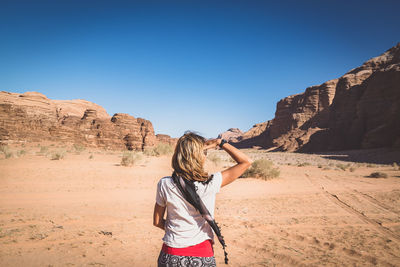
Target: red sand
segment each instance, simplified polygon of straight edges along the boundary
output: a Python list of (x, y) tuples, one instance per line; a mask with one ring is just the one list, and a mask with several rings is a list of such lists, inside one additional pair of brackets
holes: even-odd
[[(94, 159), (89, 159), (88, 151), (77, 155), (69, 153), (61, 160), (51, 160), (43, 156), (31, 155), (0, 160), (0, 266), (155, 266), (164, 233), (152, 225), (152, 215), (155, 198), (156, 183), (162, 177), (171, 174), (170, 156), (157, 157), (145, 157), (137, 167), (119, 167), (121, 153), (93, 154)], [(217, 195), (216, 218), (220, 225), (228, 247), (230, 266), (400, 266), (400, 172), (389, 165), (372, 168), (360, 167), (353, 172), (338, 170), (323, 170), (315, 166), (303, 167), (280, 165), (281, 175), (277, 179), (266, 181), (251, 178), (241, 179), (221, 189), (221, 193)], [(376, 170), (385, 171), (390, 177), (385, 179), (373, 179), (365, 176)], [(223, 252), (216, 239), (215, 253), (218, 265), (223, 266)], [(218, 166), (207, 161), (208, 172), (222, 170), (227, 162), (221, 162)]]

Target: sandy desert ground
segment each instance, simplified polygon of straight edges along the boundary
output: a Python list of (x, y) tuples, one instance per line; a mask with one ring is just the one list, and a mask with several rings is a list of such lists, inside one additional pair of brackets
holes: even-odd
[[(252, 178), (240, 179), (222, 189), (217, 196), (216, 219), (220, 224), (227, 243), (231, 266), (400, 266), (400, 171), (397, 166), (388, 165), (360, 164), (340, 160), (332, 156), (295, 154), (291, 153), (267, 153), (258, 151), (244, 150), (253, 158), (266, 157), (275, 162), (281, 173), (279, 178), (266, 181)], [(155, 266), (162, 240), (163, 232), (152, 225), (152, 215), (155, 198), (156, 184), (160, 178), (171, 174), (170, 156), (152, 157), (145, 155), (135, 167), (120, 167), (121, 152), (86, 149), (80, 152), (69, 152), (60, 160), (51, 160), (47, 154), (37, 154), (39, 147), (25, 147), (25, 155), (0, 159), (0, 266)], [(224, 151), (214, 151), (221, 161), (207, 161), (206, 166), (210, 173), (221, 170), (233, 164)], [(223, 251), (217, 242), (214, 248), (218, 265), (223, 266)], [(388, 173), (388, 178), (368, 178), (369, 173), (379, 171)]]

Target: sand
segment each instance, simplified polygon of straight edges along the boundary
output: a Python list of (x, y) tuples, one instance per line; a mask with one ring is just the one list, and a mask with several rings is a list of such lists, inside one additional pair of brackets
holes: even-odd
[[(281, 171), (280, 178), (265, 181), (253, 178), (239, 179), (222, 189), (217, 198), (215, 215), (226, 241), (231, 266), (400, 266), (400, 170), (390, 165), (363, 165), (327, 159), (320, 155), (306, 155), (287, 153), (264, 153), (246, 151), (254, 158), (269, 157)], [(92, 160), (88, 148), (80, 153), (68, 152), (62, 160), (51, 160), (48, 155), (37, 155), (38, 147), (23, 148), (28, 151), (24, 156), (0, 159), (0, 266), (155, 266), (162, 243), (163, 231), (152, 225), (152, 216), (155, 200), (156, 184), (161, 177), (171, 174), (170, 156), (152, 157), (144, 156), (138, 164), (132, 167), (120, 166), (121, 152), (91, 151)], [(210, 173), (224, 169), (233, 164), (222, 150), (214, 153), (223, 160), (216, 162), (207, 161), (206, 168)], [(217, 242), (214, 248), (217, 264), (223, 266), (223, 251)], [(373, 170), (388, 173), (388, 178), (368, 178)], [(355, 169), (342, 170), (338, 164), (351, 164)]]

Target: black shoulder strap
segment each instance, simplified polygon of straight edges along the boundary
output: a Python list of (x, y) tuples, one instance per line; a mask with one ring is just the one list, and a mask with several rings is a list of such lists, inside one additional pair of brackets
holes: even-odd
[(179, 190), (187, 201), (197, 210), (208, 223), (211, 227), (217, 236), (219, 241), (223, 247), (225, 259), (225, 264), (228, 264), (228, 259), (226, 249), (226, 245), (223, 237), (221, 234), (220, 228), (212, 217), (210, 213), (205, 205), (197, 193), (193, 182), (183, 178), (177, 175), (175, 170), (172, 175), (172, 179), (177, 186)]

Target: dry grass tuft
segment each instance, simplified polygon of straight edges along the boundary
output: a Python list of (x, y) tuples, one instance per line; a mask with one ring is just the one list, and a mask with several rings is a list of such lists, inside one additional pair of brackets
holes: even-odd
[(137, 152), (129, 151), (123, 153), (121, 161), (121, 165), (126, 167), (130, 167), (136, 164), (142, 159), (142, 155)]
[(64, 150), (59, 150), (61, 151), (56, 151), (51, 154), (51, 160), (59, 160), (64, 158), (66, 153)]
[(40, 150), (37, 152), (35, 153), (38, 155), (44, 155), (48, 153), (48, 147), (46, 146), (41, 146), (39, 143), (38, 147), (40, 147)]
[(400, 166), (395, 162), (394, 161), (392, 165), (394, 169), (395, 170), (400, 170)]
[(143, 151), (144, 154), (148, 156), (159, 156), (171, 154), (173, 153), (173, 149), (172, 145), (165, 143), (159, 142), (156, 146), (147, 148)]
[(249, 169), (245, 171), (245, 173), (240, 177), (251, 177), (260, 178), (266, 180), (275, 178), (279, 177), (280, 173), (280, 171), (278, 168), (274, 168), (273, 166), (273, 162), (266, 159), (259, 159), (254, 161)]
[(10, 158), (14, 156), (14, 154), (7, 145), (1, 145), (0, 148), (0, 152), (4, 154), (5, 156), (5, 158)]
[(336, 167), (344, 171), (348, 170), (346, 169), (348, 168), (352, 165), (350, 164), (344, 164), (340, 163), (336, 165)]
[(73, 147), (75, 151), (75, 154), (79, 154), (85, 150), (86, 148), (81, 144), (74, 144)]
[(18, 151), (17, 152), (17, 156), (19, 157), (25, 155), (27, 153), (26, 150), (20, 150)]
[(350, 173), (351, 172), (354, 172), (357, 168), (353, 166), (349, 168)]

